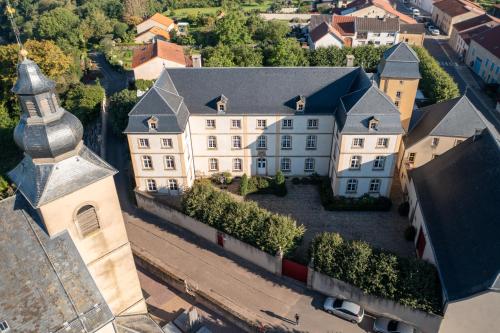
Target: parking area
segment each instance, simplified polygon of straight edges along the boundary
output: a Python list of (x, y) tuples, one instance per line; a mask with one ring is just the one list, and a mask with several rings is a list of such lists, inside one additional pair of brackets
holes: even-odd
[(407, 218), (399, 216), (397, 212), (397, 207), (400, 201), (396, 193), (393, 199), (393, 209), (388, 212), (365, 212), (343, 211), (326, 211), (321, 204), (320, 200), (319, 191), (316, 185), (295, 185), (287, 181), (288, 194), (284, 197), (279, 197), (272, 195), (251, 195), (249, 199), (258, 202), (260, 206), (278, 213), (290, 215), (300, 223), (306, 226), (306, 231), (303, 242), (295, 254), (303, 261), (307, 260), (307, 254), (310, 242), (320, 232), (337, 232), (347, 240), (363, 240), (375, 247), (387, 250), (402, 256), (414, 256), (414, 248), (412, 243), (405, 240), (404, 231), (409, 224)]

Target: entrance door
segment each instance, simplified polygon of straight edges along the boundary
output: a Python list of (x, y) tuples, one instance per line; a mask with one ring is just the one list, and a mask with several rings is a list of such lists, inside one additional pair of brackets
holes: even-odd
[(257, 174), (260, 175), (265, 175), (266, 173), (266, 158), (258, 158), (257, 161)]

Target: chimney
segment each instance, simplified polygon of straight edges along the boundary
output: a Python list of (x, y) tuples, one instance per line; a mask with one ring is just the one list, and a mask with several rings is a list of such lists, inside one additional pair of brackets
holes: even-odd
[(346, 56), (347, 63), (346, 66), (349, 67), (353, 67), (354, 65), (354, 59), (355, 59), (354, 55), (349, 54), (347, 55)]
[(202, 66), (202, 61), (201, 54), (194, 54), (191, 56), (192, 60), (192, 66), (195, 68), (201, 68)]

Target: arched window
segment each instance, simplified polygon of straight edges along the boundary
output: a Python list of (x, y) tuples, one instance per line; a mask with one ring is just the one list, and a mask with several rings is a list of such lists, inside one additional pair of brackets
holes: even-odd
[(86, 237), (100, 228), (97, 213), (95, 207), (91, 205), (86, 205), (82, 207), (77, 211), (76, 219), (76, 223), (82, 237)]

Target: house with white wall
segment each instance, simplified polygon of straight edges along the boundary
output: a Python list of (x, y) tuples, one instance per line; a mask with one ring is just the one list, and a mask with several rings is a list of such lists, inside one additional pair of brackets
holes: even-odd
[(132, 67), (134, 74), (134, 79), (138, 79), (153, 80), (159, 77), (164, 68), (169, 67), (184, 67), (191, 66), (191, 62), (184, 53), (184, 48), (179, 45), (161, 40), (157, 40), (156, 42), (135, 47), (133, 51), (132, 62)]
[(462, 59), (464, 59), (468, 49), (470, 42), (471, 37), (488, 30), (497, 25), (500, 20), (493, 17), (485, 14), (457, 23), (453, 25), (450, 38), (448, 42), (455, 52), (460, 55)]
[(500, 83), (500, 25), (495, 26), (495, 27), (471, 37), (470, 45), (466, 55), (466, 63), (476, 74), (480, 76), (485, 83)]

